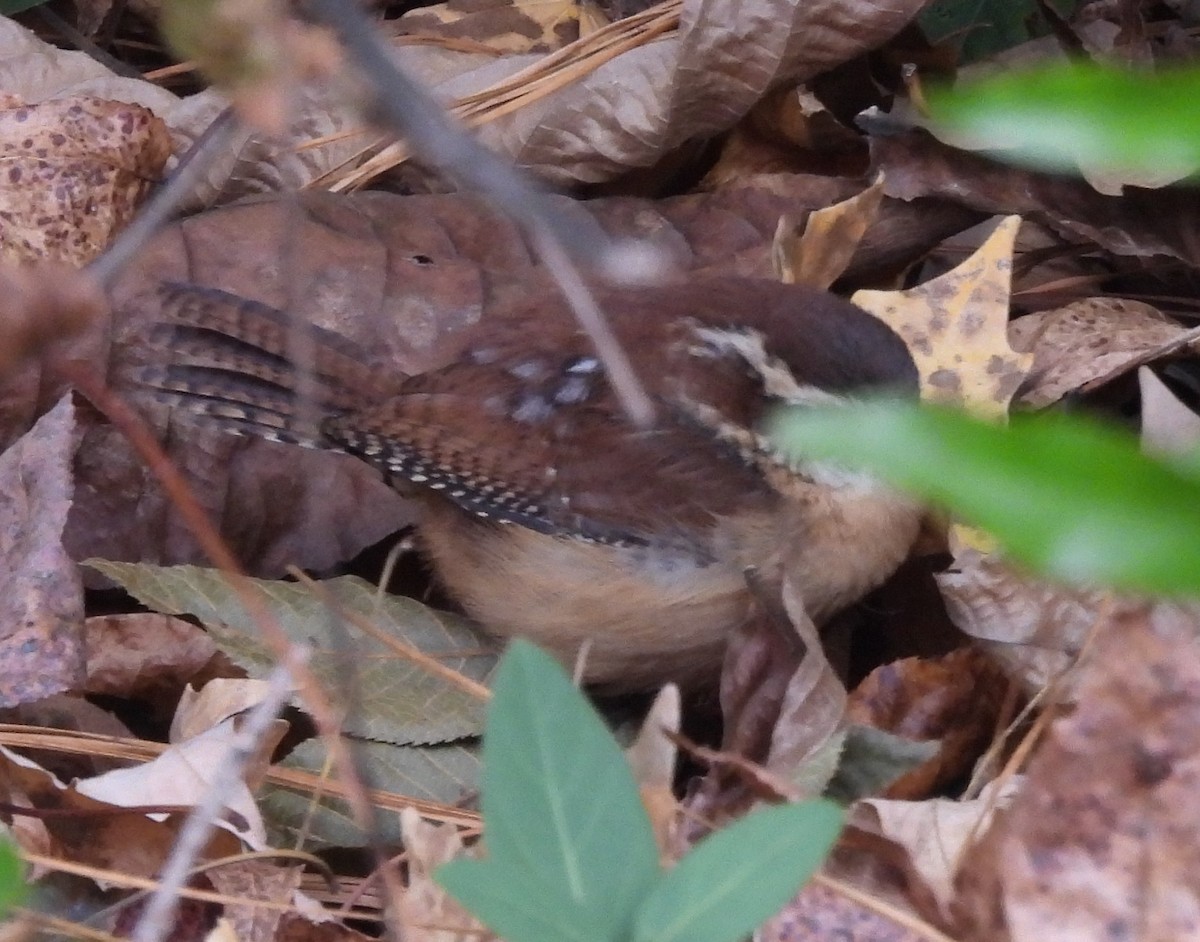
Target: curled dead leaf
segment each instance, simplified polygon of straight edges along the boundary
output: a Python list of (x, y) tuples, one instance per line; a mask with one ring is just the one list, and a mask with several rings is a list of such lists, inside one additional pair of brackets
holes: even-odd
[(1097, 381), (1107, 381), (1154, 359), (1186, 339), (1190, 332), (1149, 304), (1122, 298), (1096, 297), (1084, 299), (1054, 310), (1029, 314), (1013, 321), (1009, 334), (1015, 348), (1033, 354), (1033, 367), (1019, 397), (1022, 405), (1032, 408), (1044, 408), (1068, 394)]
[(62, 544), (62, 533), (70, 506), (73, 482), (72, 467), (78, 442), (74, 408), (68, 395), (0, 458), (0, 572), (0, 706), (11, 706), (84, 685), (86, 658), (83, 635), (83, 598), (79, 574)]
[(843, 274), (867, 230), (877, 217), (883, 196), (883, 184), (881, 179), (861, 192), (847, 199), (810, 213), (801, 231), (787, 216), (781, 218), (772, 247), (772, 261), (777, 277), (785, 283), (802, 283), (825, 289)]
[[(684, 0), (678, 5), (662, 4), (645, 12), (649, 19), (669, 15), (678, 22), (664, 36), (659, 29), (621, 45), (612, 45), (610, 33), (627, 28), (624, 20), (576, 42), (607, 43), (583, 69), (571, 59), (567, 69), (541, 79), (554, 93), (531, 95), (516, 109), (512, 100), (523, 90), (510, 81), (519, 70), (539, 66), (535, 56), (512, 56), (498, 62), (462, 52), (463, 67), (450, 77), (446, 50), (412, 47), (400, 50), (402, 62), (422, 78), (436, 70), (435, 91), (471, 92), (469, 121), (484, 121), (479, 132), (487, 145), (560, 185), (608, 180), (635, 167), (648, 167), (685, 142), (723, 132), (740, 119), (773, 86), (811, 77), (878, 46), (899, 31), (924, 5), (918, 0), (885, 3), (874, 0), (836, 0), (818, 5), (790, 0)], [(367, 181), (357, 173), (350, 185), (359, 186)], [(567, 61), (569, 47), (559, 53)]]
[(967, 774), (992, 737), (1009, 682), (992, 660), (974, 648), (963, 648), (939, 658), (909, 658), (879, 667), (851, 692), (847, 708), (847, 720), (898, 735), (913, 741), (938, 741), (936, 754), (890, 784), (884, 794), (889, 798), (921, 799)]

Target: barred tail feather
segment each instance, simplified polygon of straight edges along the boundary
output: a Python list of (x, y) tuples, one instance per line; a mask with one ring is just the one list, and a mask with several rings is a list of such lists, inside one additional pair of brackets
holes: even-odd
[(164, 320), (153, 326), (149, 338), (157, 360), (134, 367), (130, 378), (157, 401), (185, 410), (202, 422), (232, 433), (311, 447), (331, 447), (321, 429), (321, 418), (364, 404), (374, 391), (381, 396), (396, 380), (369, 364), (366, 356), (341, 336), (293, 320), (271, 307), (217, 290), (190, 285), (166, 284), (159, 291)]
[(371, 365), (366, 352), (344, 337), (296, 319), (270, 306), (216, 289), (181, 283), (166, 283), (158, 289), (165, 322), (178, 328), (187, 327), (206, 333), (212, 349), (244, 352), (249, 350), (276, 358), (277, 362), (299, 364), (327, 385), (342, 391), (355, 390), (359, 399), (378, 388), (383, 392), (394, 383), (394, 377)]
[(239, 373), (208, 367), (170, 365), (163, 367), (145, 366), (135, 373), (136, 381), (151, 393), (154, 400), (185, 411), (204, 424), (236, 434), (316, 448), (330, 447), (321, 428), (317, 410), (310, 405), (306, 409), (291, 391)]

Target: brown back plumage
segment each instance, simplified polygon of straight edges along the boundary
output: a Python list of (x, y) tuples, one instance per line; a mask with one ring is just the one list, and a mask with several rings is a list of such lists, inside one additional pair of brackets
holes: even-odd
[(544, 291), (496, 312), (462, 336), (460, 354), (445, 368), (410, 378), (388, 374), (342, 338), (308, 325), (298, 325), (271, 308), (213, 289), (171, 284), (162, 288), (163, 322), (154, 331), (164, 362), (142, 367), (135, 379), (155, 396), (236, 433), (351, 453), (476, 515), (606, 542), (697, 542), (715, 518), (757, 501), (766, 506), (775, 495), (756, 456), (745, 453), (722, 428), (744, 430), (758, 424), (768, 404), (761, 367), (712, 337), (752, 335), (798, 384), (840, 394), (885, 387), (915, 394), (916, 371), (902, 342), (876, 318), (826, 293), (763, 281), (723, 278), (659, 288), (601, 290), (597, 297), (661, 412), (659, 426), (643, 432), (629, 427), (600, 367), (558, 295)]

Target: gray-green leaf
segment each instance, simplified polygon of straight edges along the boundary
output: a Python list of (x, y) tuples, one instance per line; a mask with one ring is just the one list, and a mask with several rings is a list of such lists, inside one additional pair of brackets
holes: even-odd
[(658, 884), (640, 908), (635, 921), (633, 942), (735, 942), (780, 910), (817, 869), (837, 839), (843, 825), (843, 813), (832, 801), (820, 800), (759, 810), (702, 841)]
[[(482, 806), (488, 859), (485, 865), (458, 866), (445, 870), (445, 886), (484, 921), (514, 942), (541, 942), (543, 935), (524, 937), (505, 930), (515, 920), (527, 920), (531, 902), (547, 926), (575, 925), (593, 942), (627, 938), (634, 910), (659, 876), (658, 856), (649, 821), (624, 755), (598, 715), (554, 660), (531, 644), (519, 640), (510, 646), (497, 671), (485, 736)], [(469, 888), (472, 878), (481, 881), (476, 889)]]
[[(455, 685), (420, 668), (347, 622), (338, 625), (322, 597), (302, 585), (282, 581), (248, 580), (261, 593), (266, 607), (292, 640), (314, 646), (311, 667), (331, 695), (353, 706), (343, 725), (346, 731), (364, 738), (409, 745), (435, 744), (482, 734), (484, 704)], [(225, 576), (216, 570), (192, 566), (165, 567), (91, 560), (86, 564), (115, 580), (147, 607), (164, 613), (193, 615), (205, 626), (224, 653), (253, 677), (265, 677), (275, 660)], [(432, 610), (410, 599), (389, 595), (379, 596), (375, 587), (361, 579), (346, 576), (321, 583), (342, 609), (355, 614), (474, 680), (485, 681), (495, 661), (489, 640), (463, 618)], [(455, 652), (473, 652), (471, 656), (443, 656)]]

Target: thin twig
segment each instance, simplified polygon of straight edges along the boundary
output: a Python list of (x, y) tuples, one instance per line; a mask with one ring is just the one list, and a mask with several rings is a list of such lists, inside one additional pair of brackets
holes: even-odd
[(529, 231), (537, 251), (570, 305), (580, 326), (588, 335), (599, 357), (605, 366), (607, 377), (625, 412), (634, 426), (643, 429), (651, 427), (655, 420), (654, 404), (640, 382), (633, 367), (583, 278), (579, 269), (553, 231), (538, 219), (530, 222)]
[(149, 900), (132, 934), (132, 942), (161, 942), (169, 931), (178, 903), (178, 890), (184, 886), (192, 870), (194, 862), (202, 852), (230, 795), (242, 779), (243, 771), (259, 749), (269, 730), (292, 693), (292, 668), (306, 663), (311, 651), (305, 646), (291, 645), (288, 660), (276, 666), (267, 678), (266, 696), (248, 714), (242, 729), (235, 734), (232, 746), (217, 768), (202, 799), (193, 809), (184, 823), (162, 869), (159, 885)]
[[(82, 364), (60, 360), (53, 364), (59, 373), (92, 402), (123, 435), (158, 479), (192, 534), (215, 565), (225, 573), (239, 601), (259, 627), (276, 657), (287, 662), (291, 641), (266, 607), (261, 592), (256, 592), (231, 552), (215, 529), (182, 475), (170, 460), (143, 421)], [(301, 696), (313, 718), (345, 786), (344, 793), (356, 823), (368, 835), (373, 834), (374, 811), (363, 784), (364, 775), (341, 735), (336, 712), (316, 677), (304, 664), (293, 671)], [(392, 900), (399, 900), (400, 890), (394, 871), (384, 870), (384, 880)], [(398, 927), (389, 924), (393, 937), (399, 939)]]

